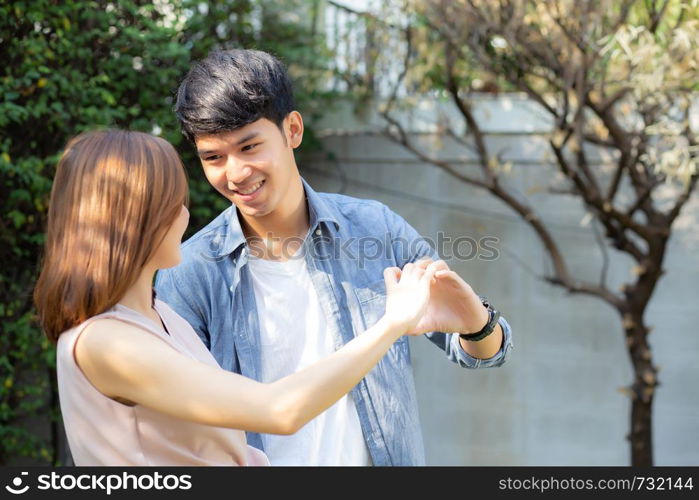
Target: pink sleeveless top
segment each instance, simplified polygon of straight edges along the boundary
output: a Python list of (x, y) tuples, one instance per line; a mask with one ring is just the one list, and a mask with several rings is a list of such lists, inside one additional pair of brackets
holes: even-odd
[(155, 307), (170, 335), (149, 318), (119, 303), (111, 309), (93, 317), (60, 335), (57, 346), (57, 370), (60, 405), (70, 449), (76, 465), (137, 466), (194, 465), (269, 465), (266, 454), (248, 445), (243, 431), (199, 424), (179, 419), (139, 405), (127, 406), (105, 396), (90, 383), (75, 361), (74, 350), (76, 342), (87, 325), (100, 318), (113, 318), (136, 325), (163, 340), (172, 348), (185, 355), (212, 366), (219, 366), (211, 354), (188, 323), (165, 303), (155, 298)]

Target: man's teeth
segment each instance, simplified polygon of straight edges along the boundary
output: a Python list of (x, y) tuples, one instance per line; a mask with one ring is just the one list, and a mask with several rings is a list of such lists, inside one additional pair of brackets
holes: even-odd
[(252, 186), (248, 189), (244, 191), (242, 190), (237, 191), (241, 194), (246, 195), (250, 194), (256, 191), (262, 185), (264, 181), (261, 181), (256, 184)]

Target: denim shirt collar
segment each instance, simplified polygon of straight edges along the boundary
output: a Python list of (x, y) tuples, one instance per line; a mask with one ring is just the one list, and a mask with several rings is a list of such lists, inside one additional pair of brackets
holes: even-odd
[[(240, 250), (245, 245), (246, 241), (240, 222), (237, 207), (233, 205), (227, 210), (226, 223), (221, 227), (221, 231), (215, 237), (218, 241), (223, 240), (223, 244), (220, 245), (216, 257), (224, 257)], [(303, 178), (301, 178), (309, 211), (310, 231), (314, 231), (321, 222), (327, 224), (331, 222), (336, 230), (340, 227), (338, 215), (335, 208), (320, 197)]]

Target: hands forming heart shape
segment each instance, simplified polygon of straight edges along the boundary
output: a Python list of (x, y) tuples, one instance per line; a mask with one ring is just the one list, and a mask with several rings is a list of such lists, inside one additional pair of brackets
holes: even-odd
[[(488, 321), (488, 312), (471, 286), (456, 273), (450, 269), (446, 262), (440, 260), (435, 262), (438, 268), (430, 287), (430, 298), (425, 312), (415, 329), (407, 333), (414, 335), (435, 331), (450, 333), (471, 333), (479, 331)], [(435, 261), (431, 259), (423, 259), (413, 264), (425, 269)], [(402, 271), (395, 267), (387, 269), (386, 273), (391, 273), (399, 280)]]

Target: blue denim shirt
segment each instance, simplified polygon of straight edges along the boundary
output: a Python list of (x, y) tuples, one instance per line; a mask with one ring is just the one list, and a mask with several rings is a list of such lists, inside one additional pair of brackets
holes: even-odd
[[(382, 271), (387, 267), (404, 265), (424, 257), (439, 258), (435, 251), (404, 219), (377, 201), (359, 199), (337, 194), (317, 193), (303, 180), (309, 210), (310, 228), (302, 247), (309, 272), (327, 319), (328, 335), (332, 335), (337, 349), (377, 321), (384, 314), (386, 293)], [(260, 381), (261, 374), (259, 326), (254, 294), (247, 264), (248, 251), (235, 206), (231, 206), (181, 246), (183, 261), (177, 267), (159, 271), (155, 286), (159, 297), (189, 322), (223, 368)], [(423, 465), (425, 459), (407, 336), (397, 341), (379, 363), (351, 392), (374, 465)], [(497, 355), (485, 360), (473, 358), (461, 348), (458, 335), (435, 332), (426, 335), (432, 343), (444, 351), (446, 358), (466, 368), (496, 367), (504, 363), (512, 347), (511, 330), (506, 320), (501, 318), (504, 335), (503, 345)], [(264, 450), (260, 434), (247, 433), (248, 443)]]

